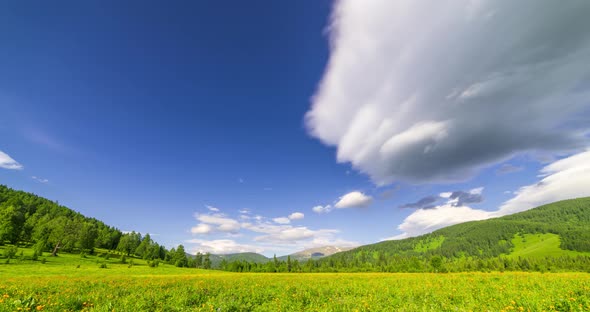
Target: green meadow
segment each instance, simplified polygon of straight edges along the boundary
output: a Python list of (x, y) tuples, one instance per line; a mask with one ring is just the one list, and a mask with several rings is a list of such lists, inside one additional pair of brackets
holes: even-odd
[(32, 249), (19, 249), (17, 257), (0, 265), (0, 311), (586, 311), (590, 310), (590, 273), (531, 273), (513, 272), (436, 274), (428, 273), (237, 273), (189, 268), (179, 268), (165, 263), (152, 268), (143, 260), (131, 258), (122, 263), (119, 255), (108, 256), (99, 252), (95, 255), (60, 254), (57, 258), (46, 254), (35, 261), (30, 259)]

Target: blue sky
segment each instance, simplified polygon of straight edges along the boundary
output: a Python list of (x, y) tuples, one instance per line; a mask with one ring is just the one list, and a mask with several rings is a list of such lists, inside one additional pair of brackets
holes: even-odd
[[(582, 186), (590, 177), (587, 163), (590, 70), (585, 65), (590, 41), (580, 23), (587, 23), (576, 5), (553, 8), (532, 1), (555, 31), (547, 33), (545, 25), (512, 5), (484, 1), (477, 8), (464, 1), (438, 4), (443, 13), (435, 18), (419, 4), (403, 1), (338, 2), (323, 1), (180, 1), (167, 4), (113, 1), (2, 3), (0, 11), (0, 183), (43, 196), (122, 229), (153, 234), (156, 240), (170, 247), (183, 243), (191, 251), (231, 252), (250, 251), (281, 255), (319, 245), (357, 245), (421, 234), (451, 224), (524, 210), (552, 200), (589, 195), (586, 189), (565, 184), (560, 177), (572, 174)], [(519, 30), (507, 36), (502, 27)]]

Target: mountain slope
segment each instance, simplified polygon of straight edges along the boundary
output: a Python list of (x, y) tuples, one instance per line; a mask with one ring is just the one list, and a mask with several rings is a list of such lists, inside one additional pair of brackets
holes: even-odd
[[(530, 210), (499, 218), (463, 223), (447, 227), (422, 236), (393, 241), (386, 241), (370, 245), (366, 245), (325, 258), (319, 261), (326, 261), (348, 263), (360, 263), (371, 262), (376, 263), (385, 258), (392, 257), (410, 258), (411, 257), (426, 258), (438, 255), (449, 258), (475, 257), (484, 259), (511, 254), (517, 246), (520, 250), (527, 249), (527, 241), (523, 242), (519, 245), (515, 246), (514, 240), (517, 235), (538, 234), (550, 234), (554, 235), (549, 242), (545, 242), (546, 246), (537, 249), (536, 256), (551, 255), (572, 255), (570, 251), (574, 251), (581, 255), (590, 255), (590, 197), (562, 201), (538, 207)], [(559, 240), (558, 249), (554, 248)], [(534, 243), (531, 239), (529, 243)]]

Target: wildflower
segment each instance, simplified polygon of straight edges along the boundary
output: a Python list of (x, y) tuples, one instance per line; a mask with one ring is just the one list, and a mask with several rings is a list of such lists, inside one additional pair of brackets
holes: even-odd
[(42, 311), (44, 307), (43, 305), (38, 305), (36, 308), (37, 311)]

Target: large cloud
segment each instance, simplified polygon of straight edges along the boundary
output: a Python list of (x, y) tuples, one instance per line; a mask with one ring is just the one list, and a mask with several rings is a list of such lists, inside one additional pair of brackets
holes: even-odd
[(19, 170), (23, 169), (23, 166), (12, 158), (7, 154), (1, 151), (0, 152), (0, 168), (15, 170)]
[[(398, 239), (427, 233), (443, 227), (463, 222), (498, 217), (530, 209), (545, 204), (566, 199), (590, 196), (590, 150), (557, 161), (545, 167), (540, 171), (543, 175), (538, 183), (522, 187), (517, 193), (515, 197), (505, 202), (495, 211), (486, 211), (469, 207), (463, 204), (471, 202), (477, 202), (481, 200), (481, 188), (471, 190), (469, 193), (463, 192), (444, 193), (440, 196), (449, 198), (446, 203), (430, 209), (419, 209), (408, 216), (398, 227), (403, 233), (389, 239)], [(463, 197), (463, 202), (459, 205), (460, 196), (452, 199), (452, 194), (458, 193), (480, 196), (471, 196)]]
[(330, 28), (331, 52), (328, 66), (305, 119), (310, 133), (325, 143), (337, 147), (338, 162), (350, 162), (354, 167), (367, 174), (378, 184), (385, 184), (397, 179), (415, 182), (439, 182), (463, 180), (470, 177), (480, 168), (506, 159), (520, 152), (539, 151), (572, 151), (583, 146), (587, 140), (583, 123), (571, 123), (564, 127), (571, 116), (588, 106), (590, 79), (590, 20), (587, 15), (590, 10), (590, 1), (571, 1), (533, 0), (515, 1), (457, 0), (439, 1), (341, 0), (336, 3)]

